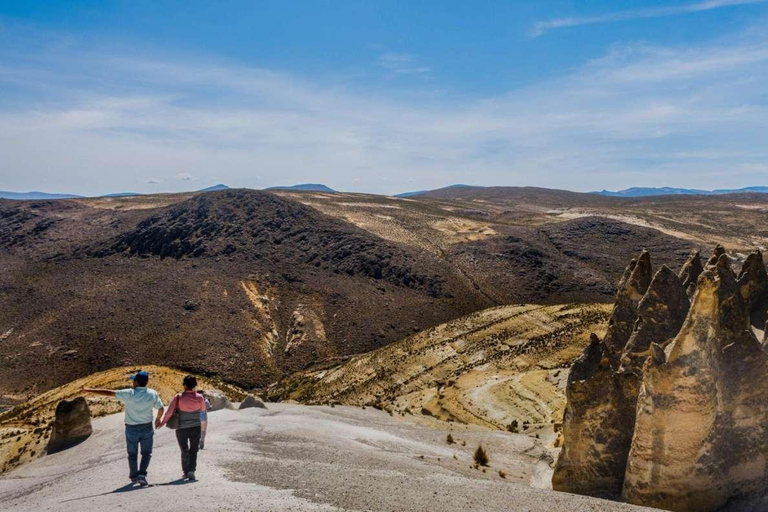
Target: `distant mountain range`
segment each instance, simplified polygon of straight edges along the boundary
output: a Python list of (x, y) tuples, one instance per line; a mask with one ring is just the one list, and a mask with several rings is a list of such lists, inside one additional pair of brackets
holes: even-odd
[(226, 190), (230, 188), (226, 185), (222, 184), (219, 184), (199, 190), (199, 192), (210, 192), (222, 190)]
[[(38, 200), (67, 199), (82, 198), (87, 196), (70, 194), (48, 193), (35, 191), (22, 193), (18, 192), (0, 191), (0, 199), (25, 200)], [(144, 194), (132, 192), (121, 192), (119, 193), (113, 193), (94, 197), (129, 197), (140, 196)], [(197, 191), (200, 192), (209, 192), (228, 189), (229, 187), (223, 184), (219, 184)]]
[[(741, 193), (768, 193), (768, 186), (752, 186), (736, 189), (719, 189), (711, 190), (665, 187), (633, 187), (617, 191), (606, 190), (590, 192), (590, 194), (611, 197), (618, 197), (631, 198), (676, 195), (719, 195)], [(30, 192), (16, 192), (0, 191), (0, 199), (32, 200), (67, 199), (86, 197), (73, 194), (49, 193), (36, 191)], [(285, 190), (292, 191), (306, 191), (328, 193), (337, 193), (337, 191), (323, 184), (308, 183), (288, 186), (277, 186), (266, 188), (267, 191)], [(412, 191), (397, 194), (392, 197), (407, 198), (414, 197), (441, 191), (449, 191), (453, 189), (486, 188), (484, 187), (461, 184), (457, 184), (437, 189)], [(143, 195), (135, 192), (110, 193), (99, 197), (129, 197)], [(209, 192), (229, 189), (228, 185), (218, 184), (196, 191), (200, 192)]]
[(437, 189), (429, 190), (423, 190), (407, 192), (402, 193), (394, 195), (393, 197), (406, 198), (417, 196), (425, 194), (439, 190), (446, 190), (460, 188), (466, 188), (470, 187), (477, 188), (484, 188), (482, 187), (477, 187), (469, 185), (461, 184), (456, 184), (448, 186)]
[(267, 188), (264, 190), (285, 190), (304, 191), (308, 191), (330, 193), (335, 193), (338, 192), (322, 184), (296, 184), (298, 185), (286, 186), (276, 186)]
[(768, 193), (768, 187), (762, 186), (754, 186), (737, 189), (723, 189), (707, 190), (664, 187), (634, 187), (618, 191), (612, 191), (604, 190), (591, 193), (593, 194), (612, 197), (643, 197), (673, 195), (719, 195), (737, 193)]
[(29, 200), (65, 199), (78, 198), (83, 196), (81, 196), (70, 194), (63, 194), (47, 193), (35, 191), (21, 193), (4, 191), (0, 191), (0, 199)]

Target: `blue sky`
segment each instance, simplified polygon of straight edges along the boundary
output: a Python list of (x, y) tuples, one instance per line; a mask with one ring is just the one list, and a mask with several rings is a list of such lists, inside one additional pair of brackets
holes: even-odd
[(0, 190), (36, 190), (96, 194), (120, 191), (157, 192), (197, 189), (217, 183), (255, 188), (303, 182), (322, 182), (339, 190), (390, 193), (462, 183), (485, 185), (532, 185), (583, 191), (643, 186), (735, 187), (768, 184), (768, 0), (460, 2), (361, 1), (55, 1), (0, 1)]

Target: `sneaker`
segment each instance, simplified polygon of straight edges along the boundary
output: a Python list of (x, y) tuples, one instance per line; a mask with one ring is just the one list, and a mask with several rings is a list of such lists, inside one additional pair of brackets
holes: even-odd
[(191, 471), (189, 472), (187, 472), (186, 477), (190, 480), (196, 480), (195, 473), (196, 472)]
[(145, 476), (140, 476), (136, 478), (138, 483), (141, 487), (145, 487), (149, 485), (147, 481)]
[(135, 483), (134, 484), (138, 482), (138, 478), (134, 477), (130, 477), (130, 479), (131, 483)]

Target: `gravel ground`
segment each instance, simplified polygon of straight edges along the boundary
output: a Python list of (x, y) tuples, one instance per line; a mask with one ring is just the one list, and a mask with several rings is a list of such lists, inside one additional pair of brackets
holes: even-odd
[[(0, 510), (102, 512), (106, 510), (228, 510), (289, 511), (293, 510), (452, 511), (549, 511), (554, 509), (574, 511), (643, 510), (637, 507), (546, 490), (551, 473), (546, 452), (528, 437), (420, 419), (392, 417), (381, 411), (342, 407), (312, 407), (269, 403), (269, 410), (219, 411), (211, 414), (206, 449), (200, 455), (196, 482), (182, 482), (174, 434), (165, 428), (156, 435), (154, 456), (149, 474), (150, 488), (128, 486), (121, 414), (94, 420), (95, 433), (87, 441), (65, 452), (43, 457), (0, 478)], [(490, 466), (484, 471), (472, 468), (472, 452), (481, 443), (490, 455)], [(448, 431), (457, 443), (446, 444)]]

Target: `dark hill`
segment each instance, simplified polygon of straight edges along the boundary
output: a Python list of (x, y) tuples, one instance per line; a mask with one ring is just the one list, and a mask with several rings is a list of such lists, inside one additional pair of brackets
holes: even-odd
[(222, 378), (247, 386), (266, 385), (283, 375), (317, 361), (367, 351), (433, 325), (492, 304), (445, 261), (384, 240), (368, 232), (299, 203), (264, 191), (228, 190), (201, 194), (162, 209), (119, 211), (92, 208), (77, 202), (0, 203), (0, 263), (4, 270), (0, 276), (0, 334), (0, 394), (40, 391), (95, 371), (126, 364), (163, 363)]
[(120, 235), (114, 240), (89, 252), (94, 256), (101, 257), (121, 253), (130, 255), (181, 258), (239, 257), (248, 261), (289, 263), (285, 270), (298, 275), (304, 270), (363, 277), (386, 281), (398, 286), (424, 290), (433, 297), (450, 296), (443, 288), (443, 278), (433, 274), (434, 270), (425, 267), (436, 262), (421, 261), (400, 247), (373, 236), (369, 233), (296, 202), (270, 193), (250, 190), (229, 190), (200, 195), (164, 209), (143, 221), (134, 229)]

